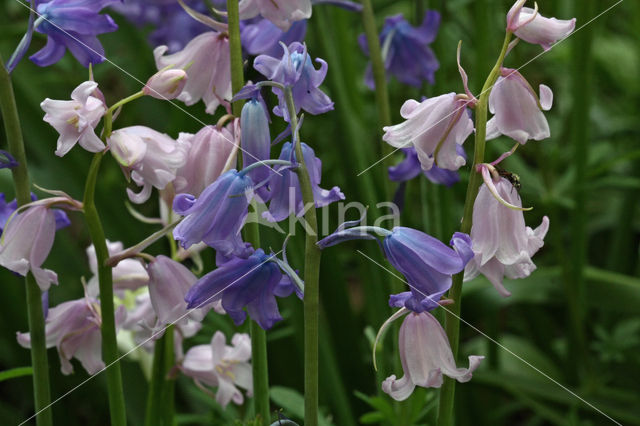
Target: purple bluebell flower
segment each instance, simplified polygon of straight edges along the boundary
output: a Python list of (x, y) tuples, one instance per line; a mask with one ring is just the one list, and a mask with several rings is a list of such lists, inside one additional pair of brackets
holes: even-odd
[[(0, 193), (0, 235), (1, 235), (8, 219), (14, 213), (17, 208), (17, 200), (15, 199), (10, 202), (5, 202), (5, 193)], [(69, 226), (71, 223), (67, 215), (63, 210), (57, 209), (50, 209), (53, 211), (56, 225), (56, 231)], [(35, 194), (31, 193), (31, 200), (36, 202), (37, 198)]]
[[(241, 114), (241, 146), (243, 151), (242, 160), (245, 168), (257, 162), (270, 159), (271, 141), (267, 112), (264, 105), (259, 99), (254, 98), (246, 103), (243, 107)], [(254, 169), (247, 173), (254, 183), (259, 184), (266, 181), (272, 173), (269, 167), (265, 165)], [(268, 199), (268, 192), (264, 186), (257, 190), (260, 196), (265, 203)]]
[[(402, 149), (406, 156), (402, 162), (394, 166), (388, 167), (389, 180), (397, 182), (402, 182), (410, 180), (422, 173), (427, 179), (436, 184), (442, 184), (449, 187), (461, 180), (458, 173), (459, 172), (440, 168), (434, 165), (427, 171), (423, 171), (415, 148), (410, 147)], [(462, 146), (458, 145), (456, 147), (457, 153), (466, 159), (466, 155)]]
[[(284, 53), (281, 59), (265, 55), (258, 56), (254, 61), (254, 68), (270, 80), (291, 88), (296, 110), (296, 114), (302, 109), (311, 114), (315, 115), (324, 113), (333, 109), (334, 105), (330, 98), (318, 88), (326, 76), (328, 65), (323, 59), (315, 58), (321, 68), (316, 71), (308, 54), (306, 46), (297, 42), (293, 42), (286, 49), (283, 45)], [(286, 114), (286, 104), (283, 91), (276, 87), (272, 88), (279, 100), (279, 105), (273, 108), (274, 113), (289, 122), (288, 114)]]
[[(263, 217), (272, 222), (280, 222), (294, 212), (298, 217), (304, 214), (305, 208), (297, 174), (289, 168), (283, 167), (275, 167), (279, 174), (273, 173), (270, 179), (269, 188), (271, 192), (269, 210), (263, 213)], [(330, 190), (320, 188), (322, 161), (316, 157), (313, 149), (304, 143), (301, 144), (305, 162), (309, 173), (316, 207), (322, 207), (331, 203), (345, 198), (339, 187), (335, 186)], [(297, 162), (294, 146), (288, 141), (283, 146), (279, 159), (291, 161), (293, 163)]]
[[(434, 73), (439, 67), (439, 63), (429, 45), (435, 40), (440, 22), (440, 14), (436, 11), (428, 10), (425, 14), (422, 24), (416, 28), (412, 27), (402, 14), (387, 17), (379, 37), (385, 58), (385, 68), (388, 76), (393, 75), (401, 82), (408, 85), (419, 87), (425, 80), (430, 84), (434, 84)], [(365, 75), (365, 82), (372, 90), (374, 87), (374, 80), (370, 64)], [(365, 35), (361, 34), (358, 40), (361, 48), (368, 57), (369, 53)]]
[(443, 243), (423, 232), (408, 227), (395, 227), (390, 231), (381, 228), (369, 226), (361, 226), (353, 227), (341, 226), (336, 232), (326, 237), (317, 243), (320, 248), (324, 248), (335, 245), (348, 240), (359, 239), (377, 239), (373, 234), (384, 236), (381, 246), (389, 262), (405, 276), (411, 291), (390, 296), (390, 306), (405, 307), (415, 312), (422, 312), (436, 308), (441, 297), (450, 287), (452, 283), (452, 275), (462, 271), (465, 266), (474, 255), (471, 246), (471, 238), (466, 234), (455, 232), (449, 244), (454, 248), (448, 247)]
[(305, 20), (294, 22), (287, 32), (283, 31), (270, 21), (263, 18), (255, 18), (251, 20), (241, 22), (241, 38), (242, 46), (249, 55), (266, 55), (275, 57), (279, 55), (282, 50), (279, 43), (281, 42), (288, 46), (294, 42), (302, 42), (305, 38), (307, 26), (307, 21)]
[[(190, 40), (206, 31), (210, 31), (209, 27), (192, 18), (179, 4), (176, 0), (128, 0), (123, 3), (117, 3), (112, 8), (124, 16), (138, 27), (151, 26), (153, 30), (148, 37), (149, 43), (153, 46), (166, 45), (171, 54), (184, 48)], [(207, 8), (204, 1), (198, 0), (185, 0), (184, 3), (198, 12), (207, 13)]]
[(264, 329), (269, 329), (278, 321), (282, 319), (280, 315), (274, 294), (283, 277), (281, 270), (275, 262), (270, 260), (276, 256), (267, 256), (262, 249), (257, 249), (252, 255), (247, 258), (236, 257), (223, 263), (220, 267), (202, 277), (190, 288), (185, 297), (188, 304), (187, 309), (200, 308), (218, 300), (222, 300), (222, 306), (237, 325), (243, 323), (247, 313), (243, 310), (246, 305), (250, 317)]
[(98, 13), (106, 6), (120, 2), (120, 0), (52, 0), (48, 2), (38, 4), (36, 9), (40, 17), (35, 23), (35, 30), (48, 36), (46, 46), (30, 57), (35, 64), (42, 67), (51, 65), (59, 61), (68, 49), (83, 66), (87, 67), (91, 64), (96, 64), (105, 60), (103, 47), (96, 36), (105, 33), (115, 31), (118, 27), (109, 15)]
[(211, 247), (226, 255), (244, 249), (244, 244), (240, 244), (239, 234), (248, 214), (248, 206), (253, 193), (253, 181), (243, 173), (233, 169), (223, 174), (203, 191), (198, 198), (186, 193), (176, 195), (173, 204), (173, 211), (186, 217), (173, 231), (174, 238), (185, 248), (202, 241)]
[(8, 152), (4, 150), (0, 150), (0, 169), (7, 168), (13, 168), (17, 167), (19, 163), (18, 163), (12, 155)]

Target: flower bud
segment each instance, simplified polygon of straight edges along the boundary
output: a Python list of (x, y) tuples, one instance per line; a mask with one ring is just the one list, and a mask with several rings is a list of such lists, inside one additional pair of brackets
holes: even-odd
[(151, 76), (142, 90), (145, 95), (151, 96), (157, 99), (168, 100), (176, 98), (182, 91), (188, 79), (187, 73), (182, 69), (166, 69), (158, 71), (155, 75)]

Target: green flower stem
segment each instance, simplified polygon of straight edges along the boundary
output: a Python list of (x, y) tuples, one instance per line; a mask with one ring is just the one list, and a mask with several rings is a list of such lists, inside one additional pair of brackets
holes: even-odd
[(130, 102), (144, 96), (143, 91), (139, 91), (117, 102), (109, 108), (105, 114), (104, 119), (104, 123), (103, 138), (106, 142), (106, 139), (111, 136), (112, 130), (113, 114), (117, 109)]
[(165, 330), (164, 339), (164, 382), (163, 397), (164, 405), (160, 409), (163, 414), (162, 419), (165, 426), (173, 426), (175, 422), (174, 423), (175, 402), (174, 404), (175, 386), (175, 377), (171, 377), (171, 372), (175, 364), (174, 335), (174, 331), (175, 325), (171, 325)]
[[(267, 426), (271, 420), (270, 409), (267, 346), (266, 332), (255, 321), (251, 320), (250, 325), (252, 352), (252, 366), (255, 406), (255, 413), (260, 419), (262, 425)], [(227, 0), (228, 26), (230, 52), (232, 92), (236, 93), (244, 86), (243, 62), (239, 26), (239, 20), (238, 1), (232, 0)], [(257, 222), (245, 223), (243, 231), (245, 241), (250, 243), (256, 248), (261, 246), (259, 226)], [(240, 118), (244, 100), (233, 101), (232, 110), (234, 115)], [(243, 164), (239, 155), (238, 164)]]
[(293, 96), (290, 87), (286, 87), (284, 91), (291, 126), (293, 130), (293, 138), (295, 145), (296, 159), (300, 165), (296, 170), (300, 184), (304, 205), (311, 207), (306, 210), (304, 217), (308, 228), (306, 232), (304, 278), (305, 283), (304, 304), (304, 366), (305, 370), (304, 385), (305, 407), (305, 426), (317, 426), (318, 422), (318, 335), (319, 329), (318, 325), (319, 319), (319, 272), (321, 256), (321, 250), (316, 246), (318, 233), (316, 209), (308, 170), (302, 151), (298, 128), (298, 121)]
[(104, 152), (100, 152), (95, 154), (91, 163), (87, 177), (83, 202), (85, 217), (90, 236), (96, 251), (98, 270), (102, 324), (101, 328), (102, 338), (102, 352), (103, 360), (108, 367), (106, 371), (111, 422), (111, 426), (126, 426), (126, 415), (120, 367), (119, 361), (117, 363), (118, 353), (115, 325), (113, 293), (112, 268), (105, 263), (109, 256), (102, 224), (95, 203), (95, 190), (98, 172)]
[[(507, 31), (505, 37), (500, 56), (486, 80), (475, 108), (475, 134), (474, 157), (468, 184), (461, 228), (461, 232), (469, 233), (472, 226), (472, 219), (473, 207), (482, 179), (481, 174), (476, 172), (476, 166), (484, 162), (484, 155), (486, 139), (486, 130), (488, 99), (493, 86), (500, 75), (500, 71), (512, 33)], [(464, 271), (454, 276), (452, 286), (448, 293), (447, 298), (454, 300), (454, 304), (450, 305), (445, 317), (445, 328), (455, 361), (458, 352), (460, 324), (459, 318), (461, 310), (461, 296)], [(453, 425), (454, 411), (455, 380), (445, 376), (440, 395), (440, 401), (438, 419), (438, 426), (444, 426)]]
[[(50, 395), (49, 374), (45, 334), (44, 318), (43, 314), (40, 289), (36, 283), (33, 275), (29, 273), (26, 278), (26, 295), (28, 322), (31, 340), (31, 359), (33, 370), (33, 387), (35, 411), (39, 413), (36, 418), (36, 425), (41, 426), (52, 426), (52, 411), (48, 408), (51, 401)], [(0, 56), (0, 107), (7, 138), (9, 151), (18, 162), (18, 166), (12, 169), (14, 185), (18, 205), (20, 206), (30, 202), (30, 187), (25, 150), (16, 103), (10, 76), (4, 66), (3, 60)]]
[[(385, 126), (391, 125), (391, 117), (389, 96), (383, 58), (371, 0), (362, 0), (363, 7), (362, 14), (363, 24), (369, 52), (375, 86), (375, 96), (378, 114), (378, 122), (379, 132)], [(391, 154), (393, 151), (391, 146), (385, 142), (381, 142), (381, 155), (385, 158), (382, 169), (384, 186), (385, 186), (385, 196), (387, 200), (391, 200), (392, 196), (390, 183), (386, 176), (388, 166), (390, 166), (392, 158)]]
[(165, 366), (165, 362), (166, 348), (165, 341), (167, 334), (166, 332), (161, 338), (155, 341), (151, 374), (151, 379), (147, 396), (147, 401), (145, 421), (145, 426), (156, 426), (161, 424), (161, 410), (163, 406), (162, 396), (164, 388)]

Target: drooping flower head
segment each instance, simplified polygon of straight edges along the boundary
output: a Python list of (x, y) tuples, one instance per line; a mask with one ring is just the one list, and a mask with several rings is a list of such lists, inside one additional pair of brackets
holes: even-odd
[[(316, 70), (313, 65), (307, 51), (306, 45), (294, 41), (287, 47), (283, 45), (284, 53), (281, 59), (265, 55), (258, 56), (254, 61), (254, 68), (270, 80), (291, 88), (297, 114), (301, 109), (313, 115), (321, 114), (333, 109), (333, 103), (329, 97), (318, 88), (325, 78), (328, 68), (327, 62), (319, 58), (315, 59), (320, 65), (320, 69)], [(274, 108), (274, 113), (289, 121), (284, 94), (281, 89), (273, 87), (273, 92), (278, 96), (279, 105)]]
[(72, 92), (70, 101), (54, 100), (47, 98), (39, 105), (46, 112), (43, 120), (51, 125), (60, 135), (57, 142), (57, 148), (55, 152), (56, 156), (64, 156), (77, 142), (85, 149), (91, 152), (99, 152), (105, 148), (104, 144), (95, 133), (95, 128), (106, 111), (106, 106), (97, 93), (97, 83), (93, 81), (86, 81), (81, 84)]
[[(425, 12), (422, 24), (415, 28), (400, 14), (392, 16), (386, 18), (378, 40), (382, 46), (387, 76), (393, 75), (401, 82), (412, 86), (419, 87), (426, 81), (430, 84), (434, 84), (434, 75), (440, 64), (429, 46), (436, 38), (440, 22), (440, 13), (430, 10)], [(372, 89), (375, 87), (371, 65), (369, 65), (366, 72), (365, 79), (366, 84)], [(365, 35), (361, 34), (358, 39), (360, 47), (367, 56), (370, 55)]]
[[(503, 278), (517, 279), (529, 276), (536, 268), (531, 258), (544, 244), (543, 240), (549, 228), (549, 220), (545, 215), (541, 224), (534, 230), (525, 225), (521, 201), (518, 193), (507, 179), (496, 174), (490, 175), (490, 169), (485, 165), (482, 171), (486, 182), (481, 186), (474, 203), (471, 236), (474, 257), (467, 266), (465, 272), (465, 282), (482, 273), (503, 297), (507, 297), (511, 293), (503, 286)], [(516, 208), (506, 206), (504, 202), (508, 203)]]
[(393, 374), (382, 382), (382, 390), (397, 401), (402, 401), (408, 398), (414, 390), (415, 386), (439, 388), (443, 382), (443, 374), (456, 380), (461, 383), (467, 382), (471, 379), (473, 371), (478, 367), (484, 356), (469, 356), (469, 368), (457, 368), (456, 364), (446, 333), (436, 318), (426, 311), (419, 313), (409, 313), (404, 320), (399, 332), (399, 349), (404, 376), (399, 380)]
[(184, 249), (202, 241), (211, 247), (226, 254), (234, 252), (244, 251), (245, 247), (241, 240), (239, 235), (248, 213), (248, 206), (253, 194), (253, 181), (245, 174), (232, 169), (222, 175), (202, 192), (199, 197), (184, 193), (176, 195), (173, 205), (174, 212), (186, 217), (173, 231), (174, 237)]
[[(137, 259), (129, 258), (122, 260), (112, 268), (112, 277), (114, 290), (118, 291), (127, 290), (135, 290), (148, 284), (149, 280), (149, 276), (143, 264)], [(89, 268), (93, 275), (89, 280), (87, 284), (87, 292), (90, 297), (99, 297), (98, 265), (95, 247), (91, 244), (86, 250)], [(113, 242), (106, 240), (109, 256), (116, 255), (123, 250), (123, 244), (119, 241)]]
[(151, 96), (157, 99), (166, 100), (170, 100), (176, 98), (182, 91), (187, 81), (188, 77), (185, 71), (181, 69), (169, 68), (171, 69), (164, 69), (159, 71), (149, 78), (142, 90), (145, 95)]
[[(400, 163), (395, 166), (388, 167), (389, 180), (397, 182), (404, 182), (412, 179), (421, 174), (422, 174), (430, 181), (436, 184), (441, 184), (447, 186), (451, 186), (460, 180), (458, 172), (441, 168), (434, 165), (427, 171), (422, 170), (415, 147), (401, 149), (405, 154), (405, 159)], [(457, 145), (457, 150), (458, 154), (466, 159), (466, 154), (461, 145)]]
[(40, 18), (34, 23), (36, 31), (47, 35), (47, 41), (46, 46), (30, 57), (35, 64), (42, 67), (51, 65), (59, 61), (63, 56), (67, 49), (71, 52), (78, 62), (87, 67), (91, 64), (96, 64), (105, 60), (103, 47), (97, 38), (97, 35), (115, 31), (118, 27), (109, 15), (98, 13), (106, 6), (120, 2), (120, 0), (52, 0), (48, 2), (39, 2), (36, 9)]
[(280, 315), (275, 297), (283, 292), (281, 284), (284, 276), (273, 255), (266, 255), (262, 249), (258, 249), (246, 258), (236, 257), (227, 260), (216, 269), (200, 278), (188, 291), (185, 298), (189, 309), (203, 307), (218, 300), (222, 300), (222, 307), (238, 326), (244, 321), (247, 315), (243, 308), (246, 307), (250, 317), (264, 329), (269, 329), (278, 321), (282, 319)]
[[(18, 208), (16, 199), (6, 203), (4, 193), (0, 193), (0, 234), (1, 236), (7, 222), (11, 216)], [(56, 226), (56, 231), (64, 228), (70, 225), (71, 223), (65, 211), (60, 209), (53, 209)], [(35, 201), (39, 198), (33, 193), (31, 193), (31, 201)]]
[[(95, 298), (85, 297), (80, 299), (69, 301), (49, 309), (45, 324), (46, 348), (56, 347), (60, 358), (62, 373), (66, 375), (73, 373), (73, 367), (70, 361), (73, 357), (79, 360), (88, 374), (93, 375), (105, 368), (101, 352), (101, 319), (99, 303)], [(26, 348), (31, 348), (31, 338), (30, 333), (17, 333), (17, 339), (20, 345)], [(120, 306), (115, 313), (115, 319), (117, 328), (123, 322), (126, 315), (124, 306)]]
[(182, 91), (176, 98), (188, 105), (192, 105), (202, 99), (206, 106), (206, 112), (213, 115), (219, 105), (230, 106), (228, 101), (232, 98), (229, 41), (227, 35), (216, 31), (208, 31), (192, 39), (182, 50), (172, 54), (165, 55), (168, 50), (167, 46), (159, 46), (155, 48), (153, 53), (158, 71), (167, 67), (180, 68), (186, 70), (188, 78)]
[[(244, 169), (254, 163), (270, 159), (271, 141), (269, 126), (269, 118), (263, 102), (256, 98), (254, 98), (245, 103), (242, 109), (241, 116), (241, 139), (243, 167)], [(247, 175), (257, 184), (258, 184), (266, 181), (272, 173), (271, 169), (265, 165), (252, 170)], [(258, 190), (263, 201), (267, 201), (268, 195), (267, 189), (263, 187)]]
[(537, 4), (535, 9), (523, 7), (527, 0), (517, 0), (507, 14), (507, 30), (515, 33), (517, 37), (527, 42), (534, 44), (538, 44), (545, 50), (549, 50), (553, 44), (567, 37), (575, 28), (576, 19), (566, 20), (559, 20), (555, 18), (547, 18), (539, 14), (537, 8)]
[(239, 4), (239, 13), (241, 19), (249, 19), (260, 15), (271, 22), (283, 31), (287, 31), (295, 21), (305, 20), (310, 18), (312, 13), (311, 0), (241, 0)]
[(287, 31), (283, 31), (270, 21), (262, 18), (255, 18), (251, 20), (241, 22), (241, 41), (243, 49), (250, 55), (266, 55), (275, 57), (279, 55), (282, 50), (280, 43), (281, 42), (288, 46), (294, 42), (303, 42), (306, 32), (307, 24), (306, 20), (295, 21)]
[(135, 203), (143, 203), (150, 198), (152, 187), (162, 190), (176, 178), (177, 170), (185, 164), (187, 147), (178, 143), (167, 135), (144, 126), (132, 126), (113, 131), (107, 142), (112, 153), (127, 175), (130, 174), (131, 178), (142, 190), (137, 194), (127, 188), (127, 193), (130, 200)]
[(551, 108), (553, 101), (553, 94), (550, 88), (542, 83), (539, 87), (540, 96), (536, 93), (526, 80), (517, 70), (506, 68), (501, 68), (501, 75), (496, 82), (489, 97), (489, 111), (495, 115), (486, 123), (487, 140), (497, 137), (501, 134), (508, 136), (522, 144), (531, 139), (536, 140), (541, 140), (550, 137), (549, 126), (543, 112)]
[(198, 345), (189, 349), (181, 362), (180, 369), (185, 375), (204, 385), (218, 388), (216, 395), (216, 401), (224, 408), (232, 401), (236, 404), (242, 404), (244, 399), (238, 387), (245, 389), (248, 397), (253, 395), (253, 382), (251, 366), (249, 362), (251, 358), (251, 341), (248, 334), (235, 334), (232, 339), (232, 346), (226, 345), (226, 338), (222, 332), (216, 331), (209, 345)]
[[(263, 213), (263, 217), (272, 222), (278, 222), (284, 220), (292, 214), (299, 216), (303, 215), (306, 210), (304, 204), (299, 180), (297, 174), (289, 168), (283, 167), (276, 167), (270, 178), (269, 188), (271, 192), (269, 210)], [(301, 144), (304, 159), (310, 178), (315, 204), (318, 208), (343, 199), (344, 195), (337, 186), (327, 190), (320, 187), (322, 164), (321, 160), (315, 156), (314, 150), (304, 143)], [(279, 159), (297, 163), (294, 146), (289, 142), (284, 144)]]

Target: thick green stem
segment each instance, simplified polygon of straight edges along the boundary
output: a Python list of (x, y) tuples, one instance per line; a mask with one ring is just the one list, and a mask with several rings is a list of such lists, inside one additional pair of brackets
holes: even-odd
[(164, 405), (161, 409), (163, 414), (163, 421), (165, 426), (173, 426), (175, 422), (174, 423), (175, 402), (174, 404), (175, 386), (175, 377), (170, 376), (172, 370), (175, 364), (174, 337), (174, 325), (170, 325), (165, 331), (164, 340), (164, 384), (163, 397)]
[(318, 233), (316, 209), (310, 179), (301, 146), (298, 129), (298, 123), (293, 96), (290, 87), (286, 87), (284, 91), (291, 126), (294, 130), (293, 137), (295, 147), (296, 159), (299, 165), (296, 171), (299, 179), (304, 205), (306, 209), (304, 217), (307, 226), (306, 230), (304, 278), (305, 283), (304, 304), (304, 329), (305, 333), (304, 346), (304, 361), (305, 375), (304, 379), (305, 413), (305, 426), (317, 426), (318, 422), (318, 355), (319, 291), (319, 272), (321, 256), (321, 250), (316, 246)]
[[(362, 14), (363, 24), (368, 47), (375, 87), (375, 96), (378, 115), (378, 132), (381, 132), (383, 127), (391, 125), (391, 117), (389, 97), (387, 86), (386, 73), (377, 29), (371, 0), (362, 0), (363, 7)], [(392, 155), (392, 147), (385, 142), (381, 142), (381, 155), (385, 158), (382, 169), (386, 200), (391, 200), (392, 196), (390, 183), (386, 176), (388, 166), (391, 165)]]
[(161, 407), (163, 407), (162, 394), (163, 394), (165, 373), (165, 363), (166, 347), (164, 343), (167, 335), (166, 331), (162, 338), (155, 340), (151, 375), (151, 379), (147, 396), (147, 403), (145, 421), (145, 426), (155, 426), (161, 424)]
[(95, 203), (95, 190), (98, 172), (104, 152), (94, 154), (87, 178), (83, 202), (85, 217), (90, 236), (96, 252), (98, 271), (102, 324), (101, 328), (102, 336), (102, 352), (103, 360), (108, 367), (106, 371), (111, 421), (111, 426), (126, 426), (126, 414), (120, 366), (118, 359), (114, 312), (112, 268), (105, 263), (109, 256), (102, 224)]
[[(482, 179), (480, 174), (476, 172), (476, 166), (484, 162), (484, 155), (486, 139), (486, 129), (488, 101), (492, 88), (498, 78), (512, 33), (507, 32), (500, 55), (494, 67), (486, 80), (475, 108), (475, 132), (474, 157), (468, 184), (461, 227), (461, 232), (468, 234), (471, 230), (473, 207)], [(455, 360), (457, 357), (459, 341), (462, 283), (465, 272), (461, 272), (453, 277), (453, 283), (447, 297), (453, 300), (454, 304), (450, 306), (445, 318), (445, 328)], [(454, 411), (455, 380), (446, 376), (440, 393), (440, 401), (438, 419), (438, 426), (444, 426), (453, 425)]]
[[(45, 336), (45, 330), (40, 289), (36, 283), (32, 274), (28, 274), (25, 281), (28, 320), (31, 342), (31, 359), (33, 370), (33, 389), (35, 410), (37, 414), (35, 423), (39, 426), (52, 426), (52, 412), (49, 408), (50, 400), (49, 372)], [(25, 150), (16, 103), (10, 76), (4, 66), (3, 60), (0, 56), (0, 106), (8, 143), (9, 151), (18, 162), (18, 166), (12, 169), (13, 179), (17, 202), (19, 206), (30, 202), (30, 187)]]
[[(251, 320), (250, 325), (252, 352), (252, 368), (255, 404), (255, 414), (265, 426), (270, 424), (270, 408), (267, 345), (266, 332), (255, 321)], [(244, 86), (243, 62), (239, 26), (238, 1), (227, 0), (228, 25), (230, 52), (232, 92), (236, 93)], [(245, 240), (257, 248), (261, 246), (259, 227), (257, 221), (245, 224), (243, 231)], [(234, 102), (232, 106), (233, 113), (236, 117), (240, 117), (244, 102), (240, 100)], [(241, 158), (238, 158), (238, 165), (242, 164)]]

